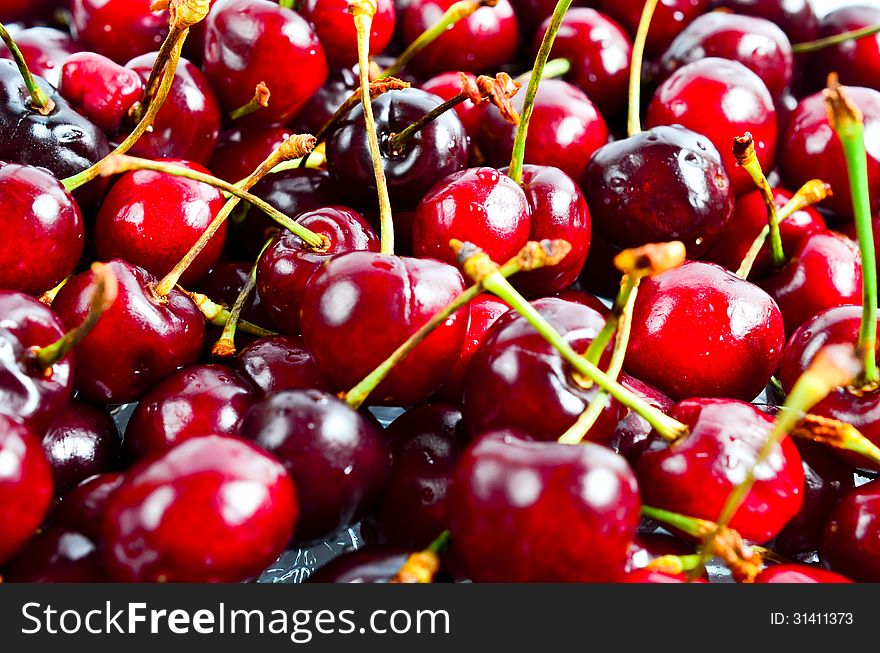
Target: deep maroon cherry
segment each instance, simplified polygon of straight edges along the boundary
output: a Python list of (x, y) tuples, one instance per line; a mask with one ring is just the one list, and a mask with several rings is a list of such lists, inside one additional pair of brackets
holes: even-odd
[[(160, 381), (198, 358), (204, 337), (205, 319), (193, 301), (176, 288), (164, 297), (158, 297), (153, 289), (158, 280), (141, 268), (117, 259), (106, 263), (118, 279), (118, 296), (112, 306), (104, 313), (96, 326), (76, 347), (77, 368), (76, 387), (84, 397), (100, 403), (124, 403), (138, 399)], [(73, 276), (55, 298), (53, 307), (68, 328), (79, 325), (88, 311), (93, 273), (88, 271)]]
[(880, 539), (880, 483), (876, 480), (849, 491), (839, 502), (826, 527), (820, 553), (821, 557), (832, 569), (849, 577), (858, 582), (880, 582), (880, 555), (877, 550)]
[(309, 542), (337, 532), (340, 528), (354, 523), (374, 505), (386, 484), (391, 468), (391, 457), (387, 438), (374, 421), (358, 413), (333, 395), (315, 390), (290, 390), (271, 394), (254, 404), (241, 429), (241, 433), (279, 459), (294, 480), (302, 511), (295, 534), (297, 542)]
[(307, 283), (314, 273), (333, 257), (347, 252), (358, 251), (378, 252), (380, 248), (379, 238), (360, 213), (342, 206), (329, 206), (301, 214), (296, 218), (298, 222), (325, 239), (325, 245), (319, 251), (311, 248), (290, 231), (283, 231), (265, 251), (260, 259), (257, 270), (257, 288), (275, 323), (285, 333), (298, 334), (300, 330), (300, 310)]
[(753, 581), (760, 584), (781, 583), (789, 584), (796, 583), (853, 583), (850, 579), (840, 574), (809, 565), (793, 564), (779, 564), (766, 567)]
[[(14, 35), (16, 44), (20, 49), (31, 72), (42, 77), (55, 87), (59, 87), (62, 67), (70, 56), (80, 51), (81, 47), (69, 34), (63, 31), (48, 27), (32, 27), (18, 32)], [(11, 58), (10, 53), (6, 49), (1, 56), (5, 58)], [(6, 15), (0, 12), (4, 17), (4, 21)]]
[(614, 258), (622, 249), (609, 243), (602, 234), (595, 229), (591, 238), (591, 243), (587, 259), (580, 275), (578, 283), (581, 287), (598, 296), (610, 298), (616, 296), (619, 290), (622, 275), (614, 264)]
[(182, 440), (207, 434), (237, 435), (242, 421), (255, 399), (249, 384), (232, 370), (220, 365), (195, 365), (181, 370), (156, 386), (140, 400), (126, 427), (124, 445), (130, 459), (139, 459), (158, 452), (163, 452)]
[[(629, 408), (624, 408), (624, 415), (617, 424), (612, 441), (611, 447), (634, 465), (646, 447), (651, 443), (653, 430), (650, 424), (636, 412)], [(622, 385), (648, 403), (667, 414), (675, 402), (659, 390), (629, 375), (622, 374), (620, 380)]]
[[(354, 65), (358, 62), (357, 34), (347, 0), (307, 0), (297, 6), (297, 10), (312, 23), (325, 50), (328, 62), (334, 68)], [(377, 0), (376, 11), (372, 19), (369, 41), (371, 54), (379, 54), (389, 45), (395, 29), (396, 17), (394, 0)]]
[(45, 9), (47, 4), (45, 0), (0, 0), (0, 15), (4, 22), (8, 22), (26, 20), (33, 20)]
[[(306, 287), (301, 306), (301, 325), (306, 344), (320, 367), (337, 390), (349, 390), (369, 374), (411, 336), (415, 331), (464, 290), (464, 281), (456, 268), (437, 261), (397, 257), (368, 252), (351, 252), (332, 259), (314, 275)], [(451, 317), (420, 344), (380, 383), (369, 399), (372, 404), (412, 405), (425, 400), (448, 376), (462, 347), (470, 313), (465, 307)]]
[[(727, 399), (690, 399), (674, 405), (669, 414), (690, 427), (690, 434), (672, 446), (658, 438), (640, 457), (635, 467), (643, 499), (646, 504), (694, 517), (713, 521), (717, 520), (729, 495), (753, 466), (772, 429), (773, 418), (744, 402)], [(799, 454), (792, 441), (786, 437), (757, 468), (755, 483), (729, 524), (747, 540), (762, 544), (774, 537), (801, 508), (804, 491), (804, 474)]]
[[(217, 145), (208, 166), (214, 175), (231, 183), (236, 183), (249, 175), (281, 144), (294, 133), (291, 129), (281, 126), (262, 127), (258, 126), (234, 126), (220, 133)], [(278, 175), (271, 175), (267, 179), (272, 179)]]
[(530, 442), (512, 437), (501, 438), (490, 433), (476, 440), (460, 459), (448, 501), (449, 527), (455, 547), (470, 577), (479, 582), (608, 582), (621, 573), (627, 560), (627, 552), (639, 519), (640, 498), (635, 477), (624, 459), (604, 447), (590, 443), (575, 446), (548, 442)]
[[(253, 264), (252, 262), (238, 261), (225, 261), (214, 266), (194, 289), (204, 294), (214, 301), (230, 307), (233, 306), (247, 280)], [(248, 297), (242, 311), (242, 319), (266, 328), (272, 327), (273, 322), (268, 309), (262, 300), (258, 292), (254, 291)]]
[(813, 6), (813, 0), (714, 0), (715, 5), (729, 9), (738, 14), (760, 17), (772, 21), (785, 31), (792, 43), (800, 43), (814, 40), (818, 36), (819, 21)]
[(739, 62), (708, 56), (677, 69), (657, 90), (647, 111), (647, 124), (651, 126), (679, 124), (703, 135), (711, 141), (721, 154), (734, 192), (740, 194), (754, 190), (754, 182), (746, 171), (737, 165), (732, 146), (735, 137), (748, 133), (753, 135), (756, 154), (764, 170), (769, 171), (774, 167), (778, 126), (775, 106), (770, 93), (761, 78)]
[(654, 242), (683, 241), (691, 258), (699, 257), (716, 241), (730, 218), (734, 207), (731, 185), (718, 151), (709, 139), (681, 126), (662, 126), (609, 144), (597, 151), (586, 168), (583, 180), (583, 188), (592, 216), (595, 230), (611, 244), (620, 247), (632, 247)]
[[(359, 87), (358, 66), (330, 70), (326, 82), (301, 108), (296, 115), (288, 124), (296, 133), (307, 133), (316, 134), (330, 119), (347, 98)], [(372, 61), (381, 67), (374, 56)]]
[[(708, 10), (712, 0), (664, 0), (657, 5), (651, 24), (646, 43), (646, 51), (651, 56), (660, 56), (677, 35), (694, 19)], [(619, 22), (635, 37), (644, 6), (643, 0), (598, 0), (599, 8)]]
[(331, 583), (364, 584), (387, 583), (396, 576), (412, 552), (408, 547), (367, 546), (363, 548), (346, 552), (321, 567), (309, 576), (306, 582), (311, 583)]
[(304, 389), (331, 390), (329, 385), (300, 336), (273, 336), (258, 339), (241, 350), (236, 358), (235, 367), (244, 378), (265, 394), (287, 390)]
[(158, 50), (168, 33), (169, 15), (167, 11), (152, 12), (150, 8), (151, 4), (148, 0), (71, 0), (72, 28), (78, 40), (89, 49), (106, 56), (121, 64), (132, 58), (148, 52)]
[(125, 582), (238, 582), (257, 575), (282, 552), (290, 539), (299, 512), (296, 492), (288, 474), (279, 462), (252, 444), (233, 438), (209, 435), (183, 441), (160, 456), (145, 462), (128, 473), (124, 482), (111, 496), (104, 519), (102, 540), (106, 567), (115, 581)]
[(94, 476), (81, 482), (66, 493), (54, 511), (54, 521), (56, 526), (81, 533), (96, 543), (100, 543), (102, 524), (107, 505), (110, 497), (124, 480), (124, 475), (115, 471)]
[[(457, 96), (462, 92), (461, 83), (461, 74), (465, 74), (473, 84), (477, 78), (471, 73), (447, 72), (435, 76), (420, 85), (423, 91), (436, 95), (445, 101)], [(482, 117), (486, 108), (485, 104), (476, 105), (469, 99), (454, 108), (468, 135), (473, 142), (478, 136)]]
[[(880, 55), (880, 34), (869, 36), (825, 48), (811, 55), (805, 67), (810, 71), (810, 81), (822, 83), (811, 85), (815, 88), (822, 86), (829, 73), (834, 72), (839, 74), (840, 83), (845, 85), (869, 87), (880, 90), (880, 82), (876, 73)], [(819, 38), (827, 37), (880, 24), (880, 6), (867, 4), (852, 6), (846, 6), (833, 10), (821, 19)]]
[(557, 298), (583, 305), (596, 311), (605, 318), (609, 315), (610, 311), (609, 307), (601, 300), (597, 296), (583, 290), (572, 287), (552, 295)]
[(21, 553), (12, 560), (4, 572), (4, 582), (19, 583), (91, 583), (110, 582), (103, 568), (102, 557), (94, 542), (80, 533), (58, 528), (52, 528), (36, 536)]
[(773, 299), (759, 288), (715, 264), (699, 262), (687, 262), (682, 266), (642, 282), (633, 310), (631, 339), (625, 365), (631, 374), (655, 386), (677, 401), (691, 397), (731, 397), (750, 401), (764, 388), (779, 363), (785, 342), (783, 316)]

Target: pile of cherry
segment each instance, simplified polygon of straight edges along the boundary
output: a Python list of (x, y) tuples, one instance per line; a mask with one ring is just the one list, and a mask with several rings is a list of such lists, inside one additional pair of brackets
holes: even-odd
[[(339, 582), (522, 581), (706, 582), (706, 561), (719, 558), (741, 582), (880, 582), (880, 437), (880, 372), (877, 365), (877, 280), (873, 236), (880, 219), (880, 6), (845, 7), (819, 18), (808, 0), (418, 0), (0, 0), (0, 219), (0, 575), (5, 582), (253, 580), (287, 548), (320, 542), (357, 523), (368, 545), (329, 562), (311, 578)], [(406, 408), (386, 429), (369, 409), (380, 405)], [(136, 402), (122, 434), (114, 414)]]

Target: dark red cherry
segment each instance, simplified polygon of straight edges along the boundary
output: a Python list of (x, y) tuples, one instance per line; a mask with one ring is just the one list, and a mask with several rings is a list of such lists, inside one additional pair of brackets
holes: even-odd
[[(646, 43), (646, 50), (649, 56), (660, 56), (677, 35), (694, 19), (708, 10), (712, 0), (664, 0), (657, 5), (651, 24)], [(643, 0), (598, 0), (599, 8), (623, 25), (633, 37), (635, 37), (644, 6)]]
[(792, 43), (800, 43), (814, 40), (818, 34), (819, 21), (813, 6), (813, 0), (714, 0), (715, 5), (729, 9), (738, 14), (760, 17), (772, 21), (785, 31)]
[[(353, 252), (333, 258), (313, 276), (307, 286), (302, 300), (301, 321), (303, 336), (318, 365), (337, 390), (347, 391), (370, 373), (437, 312), (447, 305), (465, 289), (461, 274), (455, 268), (437, 261), (397, 257), (369, 252)], [(465, 307), (451, 317), (420, 344), (380, 383), (370, 398), (371, 404), (412, 405), (425, 400), (448, 376), (462, 347), (470, 313)]]
[(306, 582), (311, 583), (332, 583), (363, 584), (387, 583), (396, 576), (412, 552), (408, 547), (367, 546), (363, 548), (349, 551), (332, 560), (310, 575)]
[[(539, 87), (526, 141), (525, 162), (540, 165), (558, 167), (574, 179), (580, 179), (586, 166), (594, 152), (608, 142), (608, 129), (604, 119), (590, 99), (581, 90), (565, 81), (557, 79), (542, 80)], [(505, 121), (496, 107), (487, 107), (484, 113), (479, 142), (480, 149), (490, 165), (500, 167), (510, 164), (517, 127)], [(513, 99), (513, 105), (520, 112), (523, 107), (525, 92), (521, 91)]]
[(785, 336), (782, 314), (773, 299), (759, 288), (715, 264), (698, 262), (687, 262), (682, 266), (642, 282), (633, 310), (631, 339), (625, 365), (628, 372), (653, 385), (676, 400), (692, 397), (731, 397), (750, 401), (765, 387), (781, 359)]
[[(444, 101), (449, 100), (461, 93), (461, 72), (447, 72), (435, 76), (420, 85), (422, 90), (440, 97)], [(454, 108), (472, 142), (478, 137), (481, 121), (486, 108), (485, 104), (476, 105), (469, 99)], [(471, 73), (463, 73), (471, 80), (474, 84), (477, 78)]]
[[(501, 0), (493, 7), (483, 7), (455, 25), (418, 54), (408, 67), (425, 77), (452, 70), (475, 72), (493, 70), (512, 59), (515, 55), (519, 39), (518, 21), (509, 0)], [(435, 25), (447, 9), (454, 4), (455, 0), (425, 0), (409, 4), (401, 8), (398, 18), (404, 43), (409, 44), (427, 29)]]
[(457, 551), (469, 576), (479, 582), (608, 582), (620, 574), (626, 564), (628, 548), (639, 520), (640, 499), (635, 477), (624, 459), (604, 447), (590, 443), (575, 446), (548, 442), (530, 442), (512, 437), (503, 438), (488, 433), (474, 442), (460, 460), (448, 501), (449, 527)]
[(140, 400), (125, 430), (124, 449), (130, 459), (139, 459), (158, 452), (164, 452), (180, 441), (205, 434), (237, 435), (241, 424), (255, 398), (249, 385), (233, 371), (221, 365), (197, 365), (182, 369), (156, 386)]
[[(779, 153), (779, 171), (787, 186), (795, 189), (812, 179), (821, 179), (832, 186), (835, 194), (823, 202), (823, 206), (840, 218), (850, 220), (853, 214), (843, 150), (838, 137), (828, 122), (824, 97), (820, 92), (802, 100), (790, 116), (787, 125), (780, 138)], [(863, 113), (865, 125), (865, 144), (867, 152), (869, 194), (872, 212), (880, 208), (880, 91), (859, 87), (849, 87), (846, 94)]]
[(4, 582), (19, 583), (91, 583), (110, 582), (103, 568), (101, 556), (94, 542), (80, 533), (58, 528), (52, 528), (36, 536), (21, 553), (12, 560), (4, 572)]
[[(357, 66), (330, 70), (326, 82), (302, 107), (293, 119), (287, 123), (294, 133), (307, 133), (316, 134), (330, 119), (347, 98), (359, 87), (359, 78), (357, 72)], [(372, 61), (378, 66), (377, 58), (373, 57)]]
[[(193, 301), (175, 288), (165, 298), (156, 296), (153, 289), (158, 280), (141, 268), (117, 259), (106, 263), (118, 279), (119, 291), (115, 302), (102, 316), (97, 325), (76, 347), (77, 370), (76, 387), (84, 397), (100, 403), (124, 403), (137, 400), (160, 381), (186, 365), (195, 362), (201, 351), (205, 327), (205, 319)], [(57, 295), (53, 307), (69, 329), (81, 323), (89, 308), (93, 273), (89, 271), (73, 276)]]
[[(235, 261), (226, 261), (216, 265), (208, 272), (195, 289), (218, 303), (222, 303), (230, 307), (233, 306), (242, 288), (246, 284), (253, 262)], [(252, 292), (246, 301), (242, 313), (242, 319), (267, 328), (273, 325), (270, 313), (261, 298), (258, 292)]]
[(46, 8), (46, 4), (45, 0), (0, 0), (0, 12), (3, 22), (10, 23), (14, 21), (32, 20), (38, 16)]
[(610, 313), (609, 307), (600, 299), (596, 296), (585, 291), (572, 287), (552, 295), (557, 298), (583, 305), (596, 311), (606, 318)]
[(84, 243), (83, 219), (77, 203), (56, 177), (44, 169), (0, 161), (0, 230), (4, 235), (0, 248), (0, 287), (36, 295), (51, 289), (70, 274), (79, 261), (82, 254)]
[[(880, 60), (880, 35), (874, 34), (869, 36), (832, 46), (812, 54), (804, 66), (808, 68), (811, 82), (821, 80), (820, 84), (813, 84), (814, 87), (821, 87), (830, 72), (838, 72), (840, 81), (844, 85), (869, 87), (880, 90), (880, 82), (877, 75), (877, 65)], [(880, 7), (868, 3), (854, 6), (836, 8), (822, 18), (818, 37), (823, 38), (880, 24)]]
[[(438, 97), (415, 88), (410, 88), (384, 94), (373, 100), (372, 105), (388, 189), (392, 207), (403, 209), (415, 207), (426, 192), (438, 181), (465, 168), (468, 158), (468, 137), (455, 111), (448, 111), (424, 127), (406, 141), (398, 151), (391, 147), (390, 138), (442, 103)], [(376, 205), (377, 199), (376, 183), (363, 114), (363, 110), (360, 106), (351, 111), (329, 138), (327, 144), (327, 168), (339, 191), (355, 207), (368, 207)]]
[(128, 473), (126, 479), (110, 498), (103, 524), (103, 545), (106, 566), (114, 580), (125, 582), (239, 582), (257, 575), (282, 552), (290, 539), (299, 512), (296, 492), (290, 477), (279, 462), (252, 444), (233, 438), (209, 435), (183, 441), (160, 456), (145, 462)]
[[(551, 16), (557, 3), (553, 0), (511, 0), (511, 3), (515, 10), (520, 27), (526, 37), (537, 30), (543, 21)], [(571, 7), (578, 7), (583, 6), (590, 7), (594, 7), (600, 5), (600, 0), (573, 0)]]
[(272, 95), (270, 105), (243, 119), (249, 123), (264, 125), (283, 122), (292, 117), (325, 82), (327, 75), (327, 65), (323, 47), (311, 25), (295, 11), (266, 0), (217, 0), (205, 22), (206, 26), (203, 67), (225, 111), (231, 112), (252, 100), (255, 88), (261, 81), (267, 85)]
[(79, 41), (90, 50), (106, 56), (121, 64), (141, 54), (158, 50), (169, 31), (169, 15), (167, 11), (152, 12), (150, 0), (71, 0), (72, 30)]
[(389, 427), (385, 434), (390, 439), (393, 463), (384, 493), (368, 522), (370, 529), (376, 532), (381, 541), (405, 545), (418, 549), (426, 547), (445, 529), (448, 517), (447, 498), (456, 466), (465, 444), (464, 438), (459, 428), (462, 413), (454, 407), (442, 404), (427, 404), (412, 409), (400, 416)]
[(308, 247), (299, 237), (288, 231), (283, 231), (265, 251), (260, 259), (257, 270), (257, 288), (275, 323), (285, 333), (298, 334), (300, 330), (300, 310), (307, 283), (314, 273), (330, 259), (340, 254), (355, 251), (380, 252), (380, 240), (362, 215), (356, 211), (342, 206), (330, 206), (300, 214), (296, 221), (325, 238), (325, 246), (319, 251)]
[(294, 480), (302, 510), (295, 535), (298, 542), (312, 542), (355, 522), (375, 504), (387, 482), (391, 466), (391, 457), (387, 439), (375, 422), (361, 415), (333, 395), (315, 390), (289, 390), (268, 395), (254, 405), (243, 424), (241, 433), (279, 459)]
[[(572, 8), (566, 14), (556, 36), (550, 56), (567, 58), (571, 63), (571, 69), (565, 78), (586, 93), (595, 103), (604, 116), (610, 120), (626, 109), (632, 45), (630, 38), (621, 26), (604, 14), (589, 8)], [(532, 42), (532, 52), (536, 54), (550, 22), (549, 16), (537, 30)]]
[(440, 180), (420, 201), (413, 224), (413, 250), (417, 257), (437, 259), (455, 265), (457, 257), (448, 244), (452, 238), (473, 243), (484, 250), (491, 259), (501, 264), (515, 256), (528, 240), (530, 229), (530, 216), (528, 200), (522, 188), (508, 177), (494, 168), (480, 167), (460, 171)]
[(844, 574), (858, 582), (880, 582), (880, 555), (877, 550), (880, 539), (880, 482), (875, 480), (850, 491), (839, 501), (826, 527), (820, 553), (821, 559), (835, 571)]
[(862, 277), (860, 253), (857, 244), (849, 238), (831, 231), (819, 231), (802, 240), (800, 246), (789, 253), (791, 259), (785, 267), (760, 282), (761, 287), (771, 295), (779, 306), (785, 321), (786, 332), (790, 334), (798, 327), (820, 311), (840, 305), (860, 303), (862, 295)]
[[(651, 443), (652, 427), (644, 418), (630, 408), (623, 408), (624, 414), (618, 423), (612, 440), (611, 447), (634, 465), (646, 447)], [(619, 380), (622, 385), (648, 403), (667, 414), (675, 402), (659, 390), (627, 374), (622, 374)]]
[(39, 440), (29, 428), (0, 414), (0, 457), (3, 461), (0, 471), (0, 564), (4, 564), (26, 544), (35, 534), (50, 506), (53, 492), (52, 473), (43, 453)]
[[(232, 183), (242, 180), (249, 175), (281, 144), (295, 132), (285, 126), (250, 126), (242, 127), (234, 126), (220, 133), (217, 145), (208, 166), (215, 176)], [(270, 180), (278, 175), (270, 175)]]
[(51, 423), (42, 439), (43, 450), (52, 469), (56, 492), (62, 493), (91, 476), (114, 470), (118, 464), (121, 439), (117, 425), (105, 410), (75, 398)]
[(591, 237), (591, 243), (587, 259), (579, 277), (579, 285), (590, 292), (602, 297), (610, 298), (616, 296), (620, 286), (621, 274), (614, 264), (614, 258), (622, 249), (609, 243), (602, 234), (595, 229)]
[[(749, 404), (731, 399), (690, 399), (674, 405), (669, 414), (689, 427), (691, 432), (681, 441), (671, 446), (658, 438), (640, 457), (635, 467), (643, 499), (646, 504), (702, 519), (717, 520), (728, 497), (753, 466), (772, 429), (773, 419)], [(774, 537), (801, 508), (804, 491), (804, 474), (799, 454), (791, 440), (786, 437), (757, 468), (755, 483), (729, 525), (748, 540), (763, 544)]]
[(647, 125), (652, 126), (680, 124), (708, 138), (721, 153), (734, 193), (740, 194), (754, 190), (754, 183), (746, 171), (737, 165), (732, 146), (735, 137), (748, 133), (753, 135), (756, 154), (764, 170), (768, 171), (773, 168), (776, 156), (777, 124), (776, 110), (770, 93), (761, 78), (739, 62), (709, 56), (680, 67), (657, 89), (647, 111)]
[[(48, 27), (32, 27), (18, 32), (13, 36), (31, 72), (42, 77), (55, 87), (59, 87), (62, 67), (68, 58), (81, 50), (80, 45), (66, 32)], [(5, 48), (2, 57), (11, 59), (11, 54)]]
[(81, 533), (96, 543), (100, 543), (101, 533), (101, 527), (109, 498), (116, 489), (120, 486), (124, 479), (122, 473), (112, 472), (94, 476), (81, 482), (66, 493), (54, 511), (54, 521), (56, 526)]
[[(700, 257), (718, 238), (733, 212), (733, 198), (730, 182), (718, 151), (709, 139), (681, 126), (661, 126), (606, 145), (596, 152), (585, 170), (583, 188), (592, 216), (595, 230), (612, 245), (619, 247), (632, 247), (654, 242), (684, 241), (689, 257)], [(606, 270), (605, 261), (597, 261), (596, 265)]]
[(791, 85), (794, 67), (794, 58), (789, 40), (783, 31), (777, 25), (765, 19), (722, 12), (712, 12), (698, 17), (679, 34), (664, 54), (660, 62), (660, 72), (664, 79), (683, 66), (706, 57), (717, 57), (740, 62), (761, 78), (774, 98), (779, 98)]
[[(583, 388), (571, 375), (570, 367), (550, 344), (518, 313), (511, 311), (499, 318), (490, 329), (485, 340), (474, 355), (465, 374), (464, 383), (463, 413), (467, 432), (473, 436), (492, 429), (519, 428), (538, 440), (556, 440), (573, 424), (597, 393), (597, 387)], [(605, 323), (603, 316), (589, 307), (554, 298), (545, 298), (533, 301), (533, 306), (569, 343), (576, 351), (585, 352)], [(589, 440), (605, 443), (610, 441), (614, 429), (621, 416), (621, 406), (615, 401), (610, 401), (588, 434)], [(607, 369), (610, 346), (600, 366)]]
[[(297, 10), (313, 24), (327, 55), (328, 63), (333, 67), (353, 66), (358, 62), (357, 34), (347, 0), (306, 0), (297, 6)], [(378, 0), (372, 22), (369, 40), (371, 54), (379, 54), (389, 45), (395, 29), (396, 17), (394, 0)]]
[(307, 389), (330, 390), (330, 386), (312, 356), (300, 336), (273, 336), (258, 339), (240, 351), (237, 357), (235, 365), (240, 374), (263, 393), (267, 394), (284, 390)]
[(781, 583), (789, 584), (796, 583), (853, 583), (850, 579), (840, 574), (809, 565), (795, 564), (779, 564), (766, 567), (753, 581), (760, 584)]

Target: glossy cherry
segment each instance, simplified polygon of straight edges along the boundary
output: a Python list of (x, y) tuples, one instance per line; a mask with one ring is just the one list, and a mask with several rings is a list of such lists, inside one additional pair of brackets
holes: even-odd
[(0, 3), (0, 14), (4, 22), (8, 22), (26, 20), (32, 20), (38, 17), (40, 13), (46, 9), (46, 0), (2, 0)]
[(52, 528), (36, 536), (23, 551), (10, 562), (4, 573), (4, 582), (19, 583), (91, 583), (110, 582), (103, 568), (101, 556), (94, 542), (80, 533), (58, 528)]
[[(694, 19), (707, 11), (713, 0), (664, 0), (659, 2), (653, 16), (646, 43), (646, 51), (651, 56), (660, 56), (677, 35)], [(635, 36), (644, 6), (643, 0), (598, 0), (599, 8), (623, 25), (633, 37)]]
[[(639, 457), (652, 440), (653, 429), (646, 420), (630, 408), (624, 408), (624, 414), (616, 426), (611, 444), (611, 448), (618, 452), (634, 466)], [(622, 374), (619, 380), (622, 385), (648, 403), (667, 414), (675, 402), (659, 390), (627, 374)]]
[(880, 542), (880, 482), (875, 480), (850, 491), (839, 501), (826, 527), (820, 553), (821, 557), (833, 570), (843, 574), (859, 582), (878, 582), (880, 578), (880, 566), (878, 552), (878, 542)]
[[(231, 183), (235, 183), (245, 178), (295, 131), (283, 126), (248, 126), (242, 127), (234, 126), (221, 132), (215, 149), (208, 166), (214, 175)], [(270, 180), (278, 175), (271, 175)]]
[(298, 336), (274, 336), (258, 339), (241, 350), (236, 359), (235, 366), (239, 373), (264, 394), (288, 390), (305, 389), (330, 390), (329, 384), (310, 353), (306, 348), (302, 338)]
[[(874, 35), (852, 40), (823, 49), (810, 56), (809, 61), (810, 79), (816, 81), (824, 81), (830, 72), (837, 72), (841, 83), (845, 85), (870, 87), (880, 91), (880, 81), (877, 77), (876, 67), (880, 57), (880, 35)], [(834, 10), (824, 16), (821, 20), (818, 37), (823, 38), (875, 25), (880, 23), (880, 7), (864, 4), (853, 6), (845, 6)]]
[[(347, 0), (306, 0), (296, 7), (300, 13), (312, 23), (326, 51), (328, 63), (333, 67), (353, 66), (358, 62), (357, 34)], [(371, 54), (379, 54), (388, 46), (394, 33), (396, 22), (395, 4), (393, 0), (377, 0), (376, 11), (372, 19), (369, 41)]]
[[(68, 58), (81, 50), (80, 45), (66, 32), (49, 27), (32, 27), (18, 32), (13, 36), (31, 72), (42, 77), (55, 87), (59, 87), (62, 67)], [(0, 56), (11, 58), (10, 53), (6, 49)]]
[[(297, 133), (308, 133), (315, 134), (327, 123), (344, 101), (350, 97), (359, 86), (358, 66), (333, 69), (330, 70), (326, 81), (322, 87), (312, 95), (288, 124)], [(375, 56), (372, 61), (382, 68)]]
[(153, 12), (149, 9), (151, 4), (148, 0), (72, 0), (71, 4), (72, 18), (72, 28), (78, 40), (90, 50), (106, 56), (121, 64), (136, 56), (149, 52), (158, 50), (169, 31), (169, 15), (167, 11)]
[(102, 524), (109, 498), (121, 484), (124, 479), (123, 473), (111, 472), (97, 475), (83, 481), (68, 491), (56, 507), (53, 515), (55, 525), (61, 528), (81, 533), (86, 536), (94, 542), (99, 543), (101, 539)]
[(814, 40), (818, 36), (819, 20), (813, 6), (813, 0), (714, 0), (715, 5), (729, 9), (738, 14), (760, 17), (772, 21), (785, 31), (792, 43), (800, 43)]
[(852, 583), (853, 581), (843, 575), (817, 567), (798, 564), (779, 564), (766, 567), (753, 581), (760, 584), (781, 583), (789, 584), (796, 583), (800, 584), (807, 583)]

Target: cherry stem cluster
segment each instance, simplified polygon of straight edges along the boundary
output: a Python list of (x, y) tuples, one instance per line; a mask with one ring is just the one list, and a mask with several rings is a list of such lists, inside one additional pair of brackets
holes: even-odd
[(651, 22), (659, 0), (647, 0), (643, 9), (637, 31), (635, 40), (633, 45), (628, 93), (628, 110), (627, 131), (629, 136), (634, 136), (642, 131), (640, 115), (641, 111), (641, 77), (645, 46)]
[(0, 22), (0, 37), (7, 47), (18, 69), (31, 98), (30, 106), (35, 111), (45, 116), (49, 115), (55, 108), (55, 103), (39, 85), (30, 70), (21, 52), (16, 43), (4, 25)]

